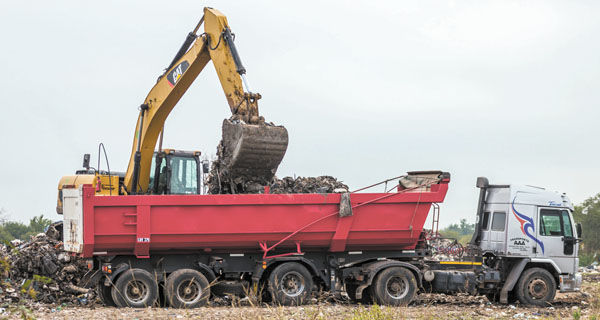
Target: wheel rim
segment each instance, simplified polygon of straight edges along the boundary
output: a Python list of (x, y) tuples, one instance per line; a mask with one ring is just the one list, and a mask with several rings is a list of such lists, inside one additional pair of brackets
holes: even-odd
[(281, 279), (280, 289), (288, 296), (295, 297), (301, 295), (304, 291), (305, 287), (304, 278), (302, 275), (295, 271), (291, 271), (283, 275)]
[(533, 278), (529, 283), (528, 287), (528, 291), (530, 295), (533, 299), (537, 299), (537, 300), (545, 298), (548, 293), (549, 289), (547, 283), (543, 279), (539, 278)]
[(145, 300), (149, 292), (148, 287), (144, 282), (136, 280), (131, 280), (126, 284), (125, 294), (126, 298), (130, 301), (136, 303), (141, 302)]
[(409, 290), (409, 285), (408, 280), (404, 277), (395, 276), (388, 279), (386, 283), (386, 293), (394, 299), (400, 299), (404, 298), (407, 294)]
[(202, 293), (202, 289), (199, 283), (193, 279), (183, 281), (178, 285), (176, 290), (177, 298), (181, 301), (185, 303), (194, 303), (201, 299)]

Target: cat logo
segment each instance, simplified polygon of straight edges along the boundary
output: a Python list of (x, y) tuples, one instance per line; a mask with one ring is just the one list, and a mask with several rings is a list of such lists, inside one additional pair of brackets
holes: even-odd
[(170, 86), (174, 87), (177, 82), (182, 76), (188, 68), (189, 67), (189, 63), (187, 61), (183, 61), (172, 69), (167, 76), (167, 80)]

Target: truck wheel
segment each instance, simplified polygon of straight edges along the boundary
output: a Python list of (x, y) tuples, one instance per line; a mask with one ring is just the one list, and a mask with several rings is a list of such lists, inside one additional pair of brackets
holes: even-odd
[(517, 284), (516, 291), (517, 296), (520, 302), (527, 305), (546, 306), (553, 300), (556, 293), (556, 283), (554, 277), (547, 270), (540, 268), (532, 268), (523, 272)]
[(211, 292), (208, 281), (204, 275), (198, 271), (191, 269), (181, 269), (172, 273), (167, 277), (165, 290), (167, 300), (170, 306), (177, 308), (193, 308), (205, 305), (208, 302)]
[(145, 270), (136, 268), (125, 271), (117, 280), (111, 291), (111, 295), (117, 307), (129, 307), (140, 308), (152, 306), (157, 302), (158, 294), (158, 285), (152, 274)]
[(269, 277), (269, 290), (274, 302), (287, 306), (294, 305), (301, 305), (310, 298), (313, 282), (312, 277), (308, 270), (301, 264), (294, 262), (287, 262), (276, 267), (271, 273)]
[(111, 295), (111, 286), (106, 286), (102, 283), (104, 282), (103, 280), (97, 284), (96, 288), (96, 292), (103, 305), (109, 307), (115, 307), (116, 305)]
[(415, 295), (417, 290), (417, 285), (415, 277), (413, 273), (407, 269), (402, 267), (389, 267), (380, 272), (375, 279), (372, 290), (373, 297), (376, 302), (381, 305), (401, 306), (406, 305), (411, 302)]

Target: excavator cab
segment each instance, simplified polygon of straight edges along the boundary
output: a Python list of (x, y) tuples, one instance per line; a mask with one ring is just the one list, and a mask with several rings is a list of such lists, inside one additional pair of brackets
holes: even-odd
[(148, 190), (152, 194), (177, 194), (181, 195), (188, 194), (203, 194), (203, 178), (204, 174), (208, 173), (208, 162), (200, 159), (201, 152), (195, 151), (182, 151), (170, 149), (165, 149), (159, 152), (155, 152), (152, 161)]

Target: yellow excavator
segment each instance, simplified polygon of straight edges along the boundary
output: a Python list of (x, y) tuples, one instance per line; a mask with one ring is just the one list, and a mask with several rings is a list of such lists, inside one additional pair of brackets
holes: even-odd
[[(216, 179), (243, 176), (259, 181), (268, 181), (272, 178), (286, 151), (288, 142), (287, 129), (267, 123), (258, 111), (258, 101), (261, 95), (252, 91), (245, 76), (246, 72), (234, 43), (235, 36), (232, 32), (225, 16), (217, 10), (206, 7), (202, 19), (187, 36), (182, 46), (141, 105), (128, 167), (126, 173), (117, 173), (90, 168), (88, 153), (84, 157), (84, 170), (77, 171), (75, 175), (61, 177), (59, 184), (57, 212), (62, 213), (62, 188), (73, 188), (85, 184), (94, 185), (97, 195), (178, 194), (201, 194), (202, 176), (208, 172), (208, 164), (200, 162), (200, 152), (180, 151), (162, 148), (162, 137), (165, 120), (180, 99), (209, 61), (213, 62), (232, 114), (230, 118), (223, 121), (221, 142), (219, 148), (219, 168)], [(197, 34), (203, 23), (205, 32)], [(158, 151), (154, 150), (160, 135)]]

